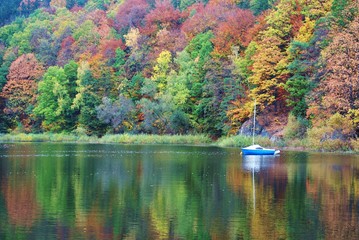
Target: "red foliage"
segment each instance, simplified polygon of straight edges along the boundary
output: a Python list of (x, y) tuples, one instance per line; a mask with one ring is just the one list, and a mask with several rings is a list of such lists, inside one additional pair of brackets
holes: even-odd
[(84, 8), (77, 5), (73, 6), (70, 10), (70, 12), (75, 13), (80, 11), (83, 10), (83, 9)]
[(141, 33), (143, 33), (147, 35), (151, 35), (157, 32), (158, 30), (163, 29), (170, 29), (177, 28), (179, 27), (181, 23), (180, 18), (181, 20), (182, 16), (181, 12), (177, 9), (175, 9), (169, 0), (163, 0), (165, 1), (160, 1), (156, 2), (156, 8), (151, 11), (145, 18), (146, 22), (146, 23), (145, 27), (141, 29)]
[(249, 44), (251, 37), (247, 37), (249, 29), (254, 26), (255, 18), (250, 10), (246, 10), (238, 9), (232, 0), (222, 1), (212, 0), (205, 6), (202, 4), (196, 4), (189, 9), (190, 13), (196, 12), (193, 16), (187, 19), (183, 24), (182, 29), (190, 39), (200, 33), (210, 30), (214, 31), (215, 37), (213, 40), (215, 47), (215, 52), (220, 55), (225, 54), (229, 54), (231, 51), (231, 46), (235, 45), (246, 46)]
[(64, 38), (61, 44), (61, 48), (67, 48), (71, 46), (75, 41), (75, 39), (71, 36), (67, 36), (69, 37)]
[(202, 3), (197, 5), (196, 5), (192, 11), (196, 11), (196, 13), (185, 21), (182, 26), (182, 31), (184, 31), (189, 38), (192, 38), (198, 34), (214, 28), (214, 26), (218, 23), (217, 19), (218, 21), (220, 17), (224, 15), (220, 13), (224, 10), (223, 9), (222, 7), (215, 7), (211, 5), (207, 5), (206, 8)]
[(111, 26), (113, 23), (111, 20), (110, 22), (106, 15), (106, 12), (102, 10), (97, 10), (92, 12), (86, 17), (90, 20), (96, 25), (97, 29), (97, 31), (100, 35), (103, 38), (107, 37), (110, 34), (111, 30)]
[(158, 32), (155, 38), (154, 43), (152, 49), (153, 49), (148, 55), (148, 60), (151, 61), (157, 58), (159, 55), (163, 50), (167, 50), (171, 52), (173, 56), (174, 55), (178, 52), (183, 50), (187, 44), (188, 43), (185, 36), (183, 32), (179, 30), (173, 30), (169, 31), (165, 29), (163, 29)]
[(61, 44), (61, 48), (58, 53), (57, 62), (58, 65), (63, 66), (70, 61), (73, 57), (73, 52), (72, 47), (75, 42), (75, 39), (71, 36), (67, 36), (69, 37), (64, 38)]
[(247, 34), (243, 43), (246, 47), (252, 40), (254, 40), (259, 37), (259, 32), (260, 32), (266, 29), (267, 27), (266, 17), (268, 16), (269, 11), (264, 11), (257, 17), (255, 21), (257, 23), (254, 25), (249, 29), (248, 28)]
[(292, 31), (291, 29), (292, 35), (292, 36), (296, 36), (299, 31), (300, 28), (303, 24), (303, 17), (304, 17), (301, 13), (302, 9), (298, 1), (296, 1), (295, 12), (290, 16), (290, 20), (292, 27)]
[(115, 57), (116, 55), (116, 50), (117, 48), (121, 48), (123, 51), (126, 47), (125, 44), (121, 41), (123, 40), (110, 39), (112, 40), (105, 40), (101, 42), (100, 49), (100, 53), (103, 57), (105, 59), (110, 59)]
[(212, 41), (215, 47), (214, 51), (219, 54), (231, 54), (231, 46), (235, 45), (240, 46), (245, 46), (249, 43), (246, 39), (248, 29), (250, 29), (254, 24), (255, 17), (250, 10), (235, 9), (228, 12), (225, 16), (224, 21), (218, 24), (214, 31), (216, 37)]
[(125, 1), (121, 6), (118, 11), (116, 15), (114, 24), (116, 29), (116, 30), (120, 31), (125, 30), (130, 27), (134, 27), (137, 28), (141, 27), (143, 20), (147, 13), (149, 8), (149, 6), (146, 1), (147, 0), (134, 0), (130, 1)]

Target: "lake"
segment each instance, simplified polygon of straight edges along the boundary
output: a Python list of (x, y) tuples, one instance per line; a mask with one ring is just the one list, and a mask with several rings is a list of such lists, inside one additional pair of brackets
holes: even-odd
[(34, 143), (12, 144), (0, 144), (0, 239), (359, 239), (359, 155), (295, 152), (283, 152), (279, 157), (241, 157), (239, 149), (211, 147), (160, 145), (129, 145)]

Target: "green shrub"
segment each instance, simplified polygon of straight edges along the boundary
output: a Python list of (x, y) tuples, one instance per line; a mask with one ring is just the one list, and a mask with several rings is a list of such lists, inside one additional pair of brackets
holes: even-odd
[(290, 114), (288, 118), (288, 121), (287, 125), (284, 129), (284, 133), (283, 135), (286, 140), (290, 140), (298, 138), (303, 138), (305, 135), (309, 124), (307, 119), (300, 118), (296, 118), (294, 115)]

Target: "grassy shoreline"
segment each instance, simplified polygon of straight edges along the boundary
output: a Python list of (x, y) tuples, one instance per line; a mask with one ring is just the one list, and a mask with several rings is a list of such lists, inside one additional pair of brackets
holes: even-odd
[(27, 142), (47, 142), (80, 143), (108, 143), (131, 144), (193, 144), (195, 145), (210, 144), (214, 142), (206, 135), (154, 135), (140, 134), (136, 135), (126, 134), (111, 134), (100, 137), (83, 135), (65, 134), (41, 133), (43, 134), (4, 134), (0, 135), (0, 143)]
[[(223, 137), (214, 142), (208, 135), (201, 134), (195, 135), (154, 135), (140, 134), (136, 135), (128, 134), (109, 134), (100, 138), (95, 136), (80, 135), (57, 133), (27, 134), (21, 133), (19, 134), (0, 134), (0, 143), (29, 142), (50, 142), (73, 143), (100, 143), (104, 144), (108, 143), (127, 144), (164, 144), (203, 145), (223, 147), (236, 147), (241, 148), (252, 144), (252, 137), (239, 135), (228, 137)], [(284, 150), (307, 151), (336, 152), (359, 153), (358, 139), (351, 143), (350, 148), (342, 142), (338, 144), (338, 147), (333, 147), (333, 145), (324, 144), (316, 147), (310, 146), (306, 139), (298, 141), (286, 141), (272, 142), (269, 138), (263, 137), (255, 137), (255, 143), (264, 146), (278, 148)]]

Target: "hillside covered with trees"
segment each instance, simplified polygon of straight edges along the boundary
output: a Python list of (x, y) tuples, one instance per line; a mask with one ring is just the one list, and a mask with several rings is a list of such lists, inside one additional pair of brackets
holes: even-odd
[(1, 6), (0, 51), (0, 132), (24, 132), (29, 133), (52, 132), (83, 133), (100, 136), (106, 133), (134, 133), (175, 134), (204, 133), (216, 138), (237, 133), (242, 124), (252, 116), (255, 99), (259, 113), (259, 120), (272, 134), (291, 139), (298, 139), (308, 136), (315, 145), (327, 140), (354, 142), (359, 132), (359, 29), (358, 1), (353, 0), (136, 0), (21, 0), (8, 2)]

